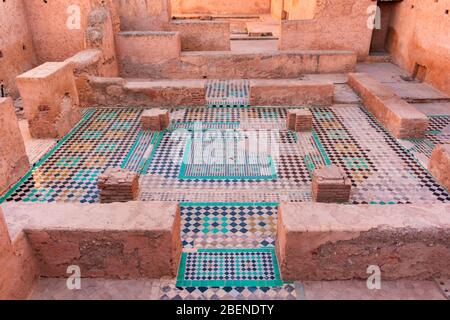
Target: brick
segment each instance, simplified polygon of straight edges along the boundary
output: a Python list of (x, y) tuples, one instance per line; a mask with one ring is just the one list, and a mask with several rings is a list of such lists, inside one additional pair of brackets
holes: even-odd
[(144, 111), (141, 117), (142, 130), (147, 131), (159, 131), (167, 129), (170, 125), (170, 118), (169, 111), (160, 109), (150, 109)]
[(108, 168), (104, 173), (99, 176), (98, 183), (98, 187), (100, 191), (100, 202), (103, 203), (124, 202), (136, 200), (139, 195), (139, 174), (120, 168)]
[(350, 180), (337, 166), (333, 165), (331, 166), (324, 167), (315, 170), (313, 174), (312, 189), (313, 200), (316, 202), (333, 203), (342, 203), (349, 202), (352, 184)]

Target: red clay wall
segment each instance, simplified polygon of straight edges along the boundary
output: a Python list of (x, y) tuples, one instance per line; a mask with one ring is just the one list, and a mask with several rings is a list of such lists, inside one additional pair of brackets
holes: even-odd
[(270, 13), (271, 7), (271, 0), (244, 0), (246, 1), (238, 0), (171, 0), (172, 8), (172, 12), (175, 14), (196, 14), (200, 13), (207, 14), (253, 14)]
[(118, 13), (120, 17), (121, 29), (123, 31), (138, 31), (161, 30), (166, 30), (171, 17), (170, 0), (113, 0), (116, 5)]
[(450, 9), (450, 1), (446, 0), (434, 1), (430, 0), (426, 1), (422, 0), (404, 0), (396, 5), (392, 16), (387, 43), (387, 47), (395, 62), (412, 73), (416, 63), (427, 67), (427, 73), (424, 80), (450, 95), (450, 32), (450, 14), (445, 12)]
[(314, 19), (310, 20), (287, 21), (283, 21), (281, 27), (281, 36), (279, 44), (281, 50), (323, 50), (327, 49), (334, 50), (351, 50), (357, 53), (359, 58), (362, 59), (368, 55), (371, 41), (372, 30), (368, 28), (367, 23), (370, 15), (367, 13), (367, 9), (373, 4), (373, 0), (323, 0), (316, 3)]
[(284, 0), (284, 10), (288, 13), (287, 20), (296, 20), (313, 19), (314, 17), (317, 4), (318, 0)]
[(0, 300), (26, 299), (29, 295), (35, 282), (39, 275), (38, 267), (32, 250), (24, 233), (21, 233), (11, 242), (1, 207), (0, 208)]
[(175, 32), (179, 32), (181, 39), (181, 47), (183, 51), (226, 51), (230, 50), (230, 25), (228, 22), (212, 21), (201, 21), (179, 20), (174, 20), (170, 25), (169, 29)]
[(273, 18), (280, 19), (282, 18), (283, 4), (283, 0), (271, 0), (271, 14)]
[(27, 24), (22, 0), (16, 0), (12, 1), (0, 1), (0, 84), (4, 85), (6, 93), (14, 98), (18, 96), (18, 91), (14, 81), (15, 77), (25, 71), (30, 69), (36, 65), (36, 59), (34, 53), (32, 39)]
[(0, 98), (0, 195), (6, 192), (10, 186), (17, 182), (30, 168), (28, 157), (26, 153), (25, 147), (11, 99), (9, 98)]
[[(61, 0), (55, 1), (27, 0), (25, 2), (26, 6), (27, 20), (33, 35), (33, 40), (39, 64), (48, 61), (61, 61), (77, 53), (85, 48), (85, 32), (87, 25), (87, 19), (90, 7), (90, 0)], [(68, 9), (70, 5), (78, 5), (80, 9), (81, 19), (80, 29), (68, 29), (67, 22), (70, 16)]]

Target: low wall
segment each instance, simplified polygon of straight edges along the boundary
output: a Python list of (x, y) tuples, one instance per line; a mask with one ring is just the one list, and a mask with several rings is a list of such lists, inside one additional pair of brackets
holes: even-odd
[(115, 3), (120, 20), (121, 30), (128, 31), (161, 30), (165, 30), (171, 18), (171, 7), (170, 0), (111, 0)]
[(354, 73), (349, 75), (349, 84), (359, 95), (362, 99), (365, 106), (395, 137), (403, 139), (408, 138), (418, 138), (423, 137), (428, 127), (429, 121), (426, 115), (421, 112), (412, 105), (403, 100), (398, 96), (387, 86), (381, 83), (367, 74), (363, 73)]
[(169, 27), (170, 31), (179, 32), (181, 39), (181, 49), (184, 51), (226, 51), (230, 50), (230, 22), (208, 21), (203, 21), (175, 20), (170, 23)]
[(90, 77), (88, 81), (89, 88), (87, 94), (84, 98), (89, 106), (107, 107), (110, 106), (127, 106), (164, 107), (199, 106), (204, 106), (206, 102), (205, 98), (206, 94), (205, 85), (205, 80), (181, 80), (176, 82), (166, 81), (127, 81), (121, 78), (110, 78)]
[(24, 110), (28, 121), (31, 136), (35, 138), (61, 138), (65, 136), (81, 118), (79, 107), (78, 93), (76, 87), (72, 64), (68, 62), (48, 62), (17, 77), (16, 80), (24, 105)]
[(26, 151), (23, 138), (21, 134), (18, 122), (11, 98), (0, 98), (0, 195), (7, 191), (9, 187), (18, 181), (29, 170), (30, 166), (28, 157)]
[(138, 69), (140, 64), (155, 64), (179, 58), (181, 50), (181, 42), (180, 35), (176, 32), (154, 31), (156, 32), (149, 31), (133, 32), (121, 32), (116, 35), (116, 45), (119, 61), (122, 65), (122, 69), (126, 69), (127, 64), (136, 64)]
[(90, 92), (89, 77), (94, 76), (102, 76), (102, 69), (103, 55), (101, 50), (95, 49), (89, 49), (80, 52), (64, 61), (71, 64), (73, 68), (74, 78), (75, 76), (75, 82), (79, 97), (80, 106), (85, 107), (90, 107), (88, 99)]
[(11, 241), (3, 215), (1, 207), (0, 209), (0, 300), (13, 300), (26, 299), (30, 294), (35, 283), (39, 276), (39, 269), (31, 247), (24, 233), (20, 233), (15, 236), (13, 241)]
[(282, 203), (279, 209), (278, 224), (277, 252), (283, 281), (368, 279), (367, 266), (375, 265), (381, 267), (381, 279), (390, 280), (404, 278), (419, 279), (446, 278), (450, 277), (450, 204), (428, 205), (389, 205), (385, 206), (371, 205), (348, 205), (305, 203), (296, 204)]
[(431, 157), (429, 163), (429, 170), (432, 174), (439, 182), (441, 184), (450, 191), (450, 144), (445, 144), (443, 145), (439, 145), (434, 149)]
[(334, 89), (333, 83), (318, 82), (301, 80), (250, 80), (250, 93), (251, 105), (256, 106), (298, 106), (305, 105), (328, 106), (333, 103)]
[(371, 0), (348, 0), (332, 1), (329, 0), (325, 1), (318, 1), (314, 11), (314, 18), (309, 20), (302, 20), (282, 21), (279, 45), (280, 50), (350, 50), (356, 52), (359, 59), (365, 58), (369, 53), (372, 33), (372, 29), (367, 27), (370, 14), (367, 13), (368, 8), (375, 3)]
[(327, 73), (343, 73), (352, 72), (356, 65), (356, 55), (348, 51), (271, 51), (259, 53), (240, 53), (229, 51), (216, 51), (214, 52), (183, 52), (179, 59), (157, 63), (144, 62), (144, 59), (128, 58), (122, 60), (121, 76), (129, 78), (170, 79), (221, 79), (225, 78), (232, 79), (270, 79), (297, 78), (304, 74)]
[(129, 279), (175, 277), (177, 270), (182, 247), (180, 237), (180, 216), (178, 203), (166, 202), (130, 202), (103, 205), (63, 204), (33, 204), (9, 203), (2, 205), (12, 238), (23, 232), (27, 235), (34, 251), (41, 275), (45, 277), (67, 277), (67, 267), (74, 265), (79, 266), (83, 278), (112, 278)]

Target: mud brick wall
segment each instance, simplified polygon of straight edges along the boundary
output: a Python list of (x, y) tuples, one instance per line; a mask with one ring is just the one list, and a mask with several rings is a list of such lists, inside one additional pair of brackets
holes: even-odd
[(375, 205), (348, 205), (305, 203), (298, 204), (282, 203), (279, 209), (277, 250), (283, 281), (306, 280), (331, 280), (368, 279), (367, 268), (371, 265), (380, 266), (382, 280), (392, 280), (405, 278), (416, 279), (450, 278), (450, 225), (450, 204), (426, 205), (391, 205), (387, 206)]
[(137, 279), (145, 278), (156, 279), (167, 277), (175, 277), (177, 271), (182, 248), (180, 236), (180, 214), (178, 204), (169, 202), (129, 202), (109, 204), (36, 204), (10, 203), (2, 207), (14, 233), (24, 232), (30, 241), (42, 277), (67, 277), (67, 268), (73, 265), (80, 266), (82, 278)]
[(190, 106), (204, 106), (206, 102), (205, 80), (183, 80), (176, 83), (168, 81), (159, 81), (149, 82), (139, 81), (135, 82), (126, 80), (121, 78), (111, 78), (91, 77), (88, 82), (89, 88), (87, 95), (85, 98), (91, 106), (127, 106), (131, 105), (147, 107), (167, 107)]
[(181, 39), (181, 49), (184, 51), (226, 51), (230, 50), (230, 22), (208, 21), (203, 21), (175, 20), (170, 23), (169, 27), (170, 31), (179, 32)]
[(307, 105), (316, 105), (327, 106), (333, 103), (334, 87), (332, 83), (306, 81), (298, 80), (278, 80), (274, 81), (270, 80), (251, 80), (250, 87), (251, 105), (268, 106), (284, 106)]
[(16, 81), (23, 99), (25, 113), (28, 121), (31, 136), (35, 138), (61, 138), (70, 131), (73, 127), (81, 118), (81, 114), (79, 108), (79, 102), (72, 63), (68, 62), (48, 62), (17, 77)]
[(11, 98), (0, 98), (0, 195), (6, 192), (8, 188), (21, 179), (30, 168), (29, 160), (26, 151), (23, 138), (21, 134), (18, 122)]
[(26, 299), (29, 295), (39, 275), (39, 269), (32, 250), (27, 238), (24, 233), (19, 233), (11, 242), (6, 222), (3, 215), (2, 209), (0, 206), (0, 300), (7, 300)]

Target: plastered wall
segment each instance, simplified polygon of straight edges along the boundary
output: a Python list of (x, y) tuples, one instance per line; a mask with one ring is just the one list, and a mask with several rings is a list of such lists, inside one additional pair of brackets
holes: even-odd
[(6, 0), (0, 2), (0, 84), (3, 84), (5, 94), (14, 98), (18, 97), (18, 91), (14, 81), (15, 77), (25, 71), (30, 69), (35, 66), (37, 62), (35, 57), (32, 39), (27, 23), (24, 8), (24, 2), (21, 0)]
[(400, 3), (396, 4), (392, 14), (388, 35), (387, 44), (387, 49), (391, 54), (395, 63), (413, 74), (416, 64), (424, 66), (427, 70), (425, 80), (446, 93), (450, 95), (450, 0), (405, 0)]
[(207, 14), (260, 14), (265, 13), (269, 14), (271, 9), (271, 0), (244, 0), (246, 1), (238, 0), (171, 0), (173, 14), (196, 14), (200, 13)]
[(367, 12), (368, 8), (373, 4), (373, 0), (318, 0), (315, 8), (314, 18), (306, 20), (295, 20), (283, 21), (281, 25), (281, 36), (279, 46), (280, 50), (350, 50), (356, 52), (361, 60), (368, 55), (372, 36), (372, 29), (369, 28), (367, 23), (370, 16)]

